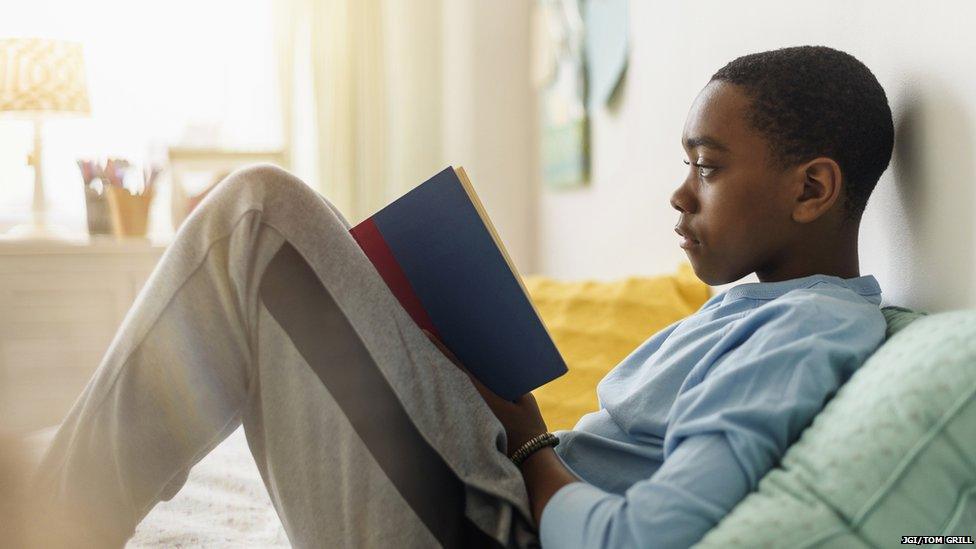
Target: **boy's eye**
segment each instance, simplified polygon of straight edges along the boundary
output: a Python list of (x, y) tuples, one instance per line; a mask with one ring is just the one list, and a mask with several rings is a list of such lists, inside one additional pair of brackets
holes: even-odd
[[(693, 165), (697, 167), (699, 176), (705, 178), (709, 177), (716, 168), (707, 166), (700, 164), (696, 164), (698, 163), (693, 164), (686, 160), (682, 161), (687, 165)], [(708, 172), (704, 174), (703, 170), (708, 170)]]

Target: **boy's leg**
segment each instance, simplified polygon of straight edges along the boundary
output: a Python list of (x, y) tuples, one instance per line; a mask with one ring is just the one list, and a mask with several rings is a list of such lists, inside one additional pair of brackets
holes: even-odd
[(172, 497), (185, 480), (188, 469), (243, 421), (252, 452), (291, 541), (298, 546), (455, 545), (482, 531), (505, 543), (529, 541), (527, 500), (518, 470), (497, 450), (505, 443), (502, 428), (465, 377), (427, 340), (396, 301), (348, 233), (348, 224), (323, 197), (283, 170), (265, 166), (238, 171), (219, 185), (186, 221), (125, 318), (96, 375), (61, 427), (37, 475), (37, 492), (79, 510), (108, 537), (125, 538), (158, 500)]

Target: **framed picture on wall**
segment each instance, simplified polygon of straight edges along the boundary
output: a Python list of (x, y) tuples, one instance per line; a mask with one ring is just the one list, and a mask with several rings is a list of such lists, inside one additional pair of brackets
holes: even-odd
[(543, 180), (548, 186), (558, 188), (583, 186), (589, 178), (589, 164), (588, 121), (586, 107), (586, 75), (584, 63), (583, 40), (584, 30), (578, 0), (540, 0), (536, 5), (534, 31), (536, 39), (535, 80), (540, 90), (540, 148)]

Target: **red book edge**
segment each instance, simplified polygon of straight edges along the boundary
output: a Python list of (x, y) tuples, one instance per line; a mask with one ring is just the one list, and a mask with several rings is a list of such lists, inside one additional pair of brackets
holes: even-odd
[(350, 232), (399, 302), (418, 325), (440, 339), (440, 335), (413, 289), (406, 275), (393, 255), (392, 251), (373, 219), (369, 218), (352, 228)]

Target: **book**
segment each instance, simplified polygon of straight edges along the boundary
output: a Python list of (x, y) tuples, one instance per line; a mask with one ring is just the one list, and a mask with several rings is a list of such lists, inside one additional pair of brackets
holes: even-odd
[(418, 326), (429, 331), (450, 349), (479, 381), (499, 396), (512, 401), (567, 372), (565, 363), (533, 304), (518, 273), (463, 168), (448, 167), (352, 228), (350, 232), (394, 295)]

